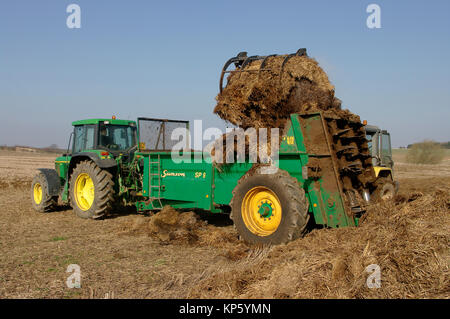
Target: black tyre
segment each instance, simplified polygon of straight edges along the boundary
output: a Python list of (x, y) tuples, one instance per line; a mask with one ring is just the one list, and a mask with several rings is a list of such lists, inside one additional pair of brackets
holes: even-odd
[(306, 227), (308, 208), (304, 190), (300, 186), (297, 180), (291, 176), (286, 171), (280, 170), (274, 174), (262, 174), (257, 171), (253, 174), (247, 175), (240, 179), (237, 185), (233, 191), (233, 196), (230, 203), (231, 209), (231, 213), (230, 218), (232, 219), (241, 239), (249, 243), (258, 244), (278, 244), (285, 243), (300, 237)]
[(31, 186), (31, 197), (32, 205), (35, 210), (39, 212), (48, 212), (55, 208), (57, 204), (58, 197), (52, 196), (49, 195), (49, 186), (46, 178), (43, 173), (37, 173), (33, 179)]
[(77, 164), (70, 177), (70, 200), (72, 208), (79, 217), (86, 218), (97, 219), (106, 215), (110, 212), (113, 206), (114, 196), (113, 181), (111, 173), (98, 167), (93, 161), (83, 161)]
[(377, 184), (377, 188), (374, 193), (375, 197), (374, 195), (376, 201), (387, 201), (391, 200), (395, 197), (396, 193), (396, 187), (394, 183), (391, 178), (385, 177), (379, 177), (376, 183)]

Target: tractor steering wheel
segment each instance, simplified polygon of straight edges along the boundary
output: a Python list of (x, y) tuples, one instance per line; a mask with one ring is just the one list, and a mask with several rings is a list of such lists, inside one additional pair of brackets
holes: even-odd
[(120, 147), (116, 144), (109, 144), (105, 146), (107, 147), (106, 148), (110, 149), (111, 150), (118, 150), (119, 148)]

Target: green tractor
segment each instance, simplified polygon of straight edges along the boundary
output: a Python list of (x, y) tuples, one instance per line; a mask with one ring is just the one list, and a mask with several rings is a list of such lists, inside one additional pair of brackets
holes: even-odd
[[(157, 211), (168, 205), (181, 210), (187, 209), (229, 214), (241, 238), (250, 243), (272, 244), (285, 243), (302, 235), (310, 217), (315, 224), (330, 227), (357, 226), (371, 194), (375, 193), (372, 162), (368, 149), (363, 125), (359, 122), (345, 122), (340, 119), (329, 118), (319, 112), (306, 114), (291, 114), (278, 150), (278, 159), (269, 165), (250, 162), (248, 158), (228, 164), (216, 165), (209, 154), (197, 151), (188, 151), (189, 145), (183, 145), (184, 151), (174, 151), (173, 146), (181, 141), (172, 141), (172, 132), (178, 128), (189, 130), (189, 122), (182, 121), (141, 118), (136, 121), (112, 119), (94, 119), (73, 122), (74, 129), (72, 147), (67, 153), (55, 160), (55, 169), (41, 169), (32, 182), (31, 197), (34, 208), (41, 213), (52, 210), (58, 202), (71, 205), (78, 217), (96, 219), (106, 215), (121, 206), (134, 206), (138, 212)], [(174, 155), (182, 155), (183, 161), (174, 160)], [(266, 167), (275, 168), (268, 175)]]
[(55, 169), (40, 169), (32, 183), (32, 200), (34, 208), (41, 213), (51, 210), (58, 203), (58, 197), (63, 204), (70, 204), (78, 216), (85, 218), (91, 218), (95, 219), (104, 216), (110, 212), (115, 202), (115, 195), (122, 191), (118, 187), (121, 183), (116, 179), (124, 173), (137, 148), (137, 130), (135, 121), (112, 119), (93, 119), (73, 122), (74, 129), (70, 141), (73, 135), (72, 149), (55, 160)]

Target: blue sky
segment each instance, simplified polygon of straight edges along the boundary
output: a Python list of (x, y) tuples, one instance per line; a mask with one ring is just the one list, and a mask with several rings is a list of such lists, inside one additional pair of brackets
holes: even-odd
[[(291, 53), (305, 46), (310, 56), (315, 57), (329, 75), (344, 106), (368, 121), (391, 131), (393, 146), (401, 146), (426, 139), (450, 141), (450, 1), (375, 1), (210, 1), (127, 1), (77, 0), (9, 1), (1, 0), (0, 8), (0, 144), (46, 146), (55, 143), (62, 147), (66, 146), (73, 120), (115, 115), (119, 118), (134, 119), (139, 116), (194, 120), (203, 119), (205, 126), (225, 127), (223, 121), (212, 113), (217, 93), (220, 70), (227, 59), (241, 51), (259, 55)], [(66, 25), (66, 7), (73, 2), (81, 7), (81, 29), (69, 29)], [(366, 8), (371, 2), (381, 6), (381, 29), (368, 29)]]

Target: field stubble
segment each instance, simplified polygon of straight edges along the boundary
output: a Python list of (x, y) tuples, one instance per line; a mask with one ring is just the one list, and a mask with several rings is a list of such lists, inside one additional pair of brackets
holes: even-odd
[[(53, 167), (54, 156), (21, 154), (9, 152), (0, 156), (0, 298), (265, 298), (378, 298), (449, 297), (450, 183), (450, 161), (434, 166), (396, 163), (397, 178), (400, 182), (400, 191), (393, 203), (372, 206), (360, 228), (314, 230), (302, 238), (288, 244), (274, 247), (250, 247), (237, 240), (237, 235), (225, 217), (206, 218), (190, 213), (179, 213), (168, 209), (161, 216), (117, 215), (98, 221), (85, 220), (75, 217), (71, 209), (63, 207), (60, 211), (44, 214), (35, 213), (32, 209), (29, 197), (30, 182), (36, 167)], [(368, 274), (364, 268), (370, 264), (378, 264), (381, 269), (381, 289), (370, 289), (365, 285)], [(66, 285), (68, 264), (78, 264), (81, 268), (81, 289), (69, 289)]]

